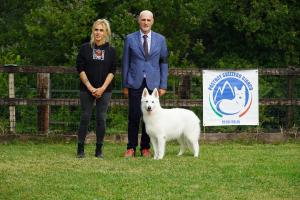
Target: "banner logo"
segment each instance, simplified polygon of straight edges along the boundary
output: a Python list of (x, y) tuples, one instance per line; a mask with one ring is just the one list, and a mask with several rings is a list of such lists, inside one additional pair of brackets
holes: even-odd
[(253, 97), (252, 92), (253, 88), (250, 82), (247, 78), (236, 72), (226, 72), (214, 78), (212, 83), (210, 83), (209, 91), (211, 91), (209, 95), (209, 99), (210, 105), (215, 114), (220, 117), (223, 117), (223, 115), (237, 115), (240, 117), (247, 113), (251, 106)]

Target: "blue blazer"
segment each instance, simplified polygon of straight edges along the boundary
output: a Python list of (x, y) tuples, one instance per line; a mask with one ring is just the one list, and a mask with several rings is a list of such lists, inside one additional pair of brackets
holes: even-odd
[(161, 89), (167, 89), (168, 65), (168, 52), (165, 37), (155, 32), (151, 31), (151, 44), (150, 51), (148, 57), (146, 57), (142, 46), (141, 39), (140, 31), (137, 31), (126, 36), (124, 46), (123, 52), (122, 69), (122, 80), (123, 88), (129, 88), (138, 89), (141, 85), (145, 75), (147, 85), (150, 90), (153, 90), (154, 88)]

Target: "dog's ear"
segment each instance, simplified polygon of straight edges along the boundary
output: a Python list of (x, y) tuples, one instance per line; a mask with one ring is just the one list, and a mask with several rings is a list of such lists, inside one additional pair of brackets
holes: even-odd
[(157, 89), (158, 88), (155, 88), (152, 93), (152, 94), (155, 98), (159, 98), (159, 93)]
[(142, 97), (145, 97), (149, 95), (149, 93), (147, 89), (148, 88), (144, 88), (142, 95)]

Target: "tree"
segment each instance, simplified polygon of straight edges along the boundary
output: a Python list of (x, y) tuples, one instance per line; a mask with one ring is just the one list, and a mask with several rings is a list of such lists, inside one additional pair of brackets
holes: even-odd
[(75, 59), (78, 49), (82, 42), (89, 38), (92, 24), (97, 14), (91, 7), (91, 1), (89, 0), (80, 1), (72, 0), (66, 2), (62, 1), (45, 0), (43, 5), (33, 10), (25, 16), (25, 25), (27, 33), (26, 36), (26, 41), (25, 54), (31, 58), (33, 64), (46, 65), (67, 65), (71, 63), (74, 64)]

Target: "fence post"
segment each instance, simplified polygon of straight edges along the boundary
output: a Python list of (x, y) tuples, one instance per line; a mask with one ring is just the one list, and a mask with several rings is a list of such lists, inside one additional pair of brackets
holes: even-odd
[(182, 99), (190, 99), (191, 95), (191, 75), (185, 75), (181, 77), (181, 82), (179, 88), (179, 97)]
[[(50, 97), (50, 74), (48, 73), (37, 73), (37, 94), (39, 98), (45, 99), (49, 99)], [(49, 130), (49, 120), (50, 106), (48, 105), (41, 105), (37, 107), (38, 111), (37, 123), (38, 127), (38, 132), (40, 132), (44, 134), (48, 134)]]
[[(15, 110), (15, 106), (9, 106), (9, 111), (10, 115), (9, 119), (10, 125), (10, 131), (11, 133), (15, 133), (16, 131), (16, 121)], [(9, 73), (9, 98), (15, 98), (15, 92), (14, 79), (14, 75), (13, 73)]]
[[(289, 99), (293, 99), (294, 97), (295, 80), (295, 76), (293, 75), (289, 75), (287, 76), (288, 80), (288, 97)], [(292, 125), (293, 119), (293, 105), (288, 105), (287, 108), (286, 128), (288, 129), (292, 128), (293, 124)]]

